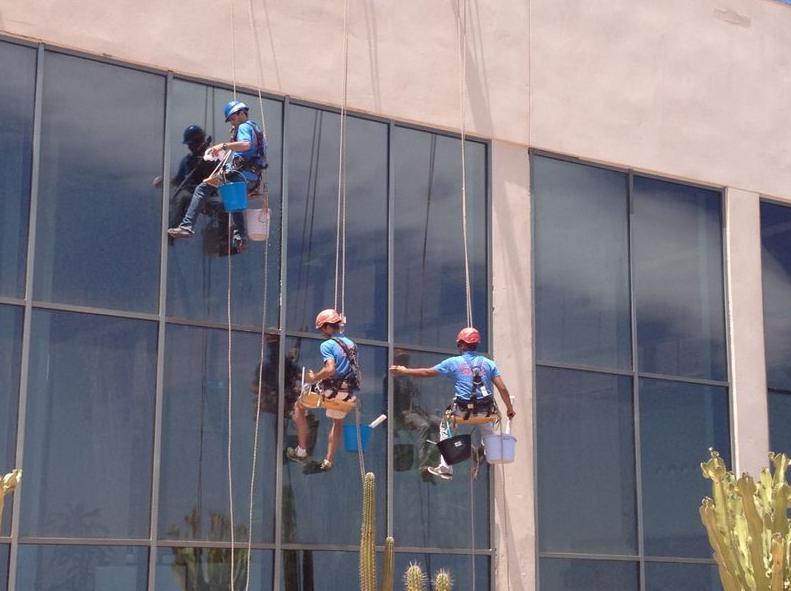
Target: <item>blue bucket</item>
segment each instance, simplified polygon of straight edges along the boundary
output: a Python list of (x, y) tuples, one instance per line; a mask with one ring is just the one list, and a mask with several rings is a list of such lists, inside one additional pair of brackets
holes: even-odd
[(222, 199), (224, 208), (226, 212), (235, 212), (244, 211), (247, 207), (247, 187), (245, 182), (231, 182), (219, 186), (218, 189)]
[[(344, 424), (344, 446), (347, 452), (358, 452), (357, 440), (356, 425), (352, 424)], [(367, 451), (373, 429), (367, 425), (360, 425), (360, 435), (363, 451)]]

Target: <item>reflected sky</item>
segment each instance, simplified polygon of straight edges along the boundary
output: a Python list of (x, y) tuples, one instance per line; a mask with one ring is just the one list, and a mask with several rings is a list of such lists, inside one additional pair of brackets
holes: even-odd
[[(19, 378), (21, 353), (22, 307), (0, 305), (0, 473), (5, 474), (15, 463), (16, 439), (16, 424), (19, 384)], [(3, 512), (2, 529), (0, 535), (9, 535), (11, 524), (11, 503), (6, 502)]]
[(791, 208), (768, 203), (761, 203), (762, 267), (765, 345), (768, 387), (776, 389), (791, 390)]

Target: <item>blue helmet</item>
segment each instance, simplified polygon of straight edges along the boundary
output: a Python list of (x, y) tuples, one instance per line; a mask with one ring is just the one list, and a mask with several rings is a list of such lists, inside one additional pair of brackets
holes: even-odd
[(183, 144), (188, 144), (195, 140), (199, 140), (199, 138), (202, 142), (205, 137), (205, 132), (200, 126), (196, 125), (190, 125), (184, 130), (183, 135)]
[(249, 111), (249, 107), (244, 103), (240, 101), (232, 100), (227, 103), (224, 108), (225, 121), (227, 122), (229, 120), (230, 116), (242, 110)]

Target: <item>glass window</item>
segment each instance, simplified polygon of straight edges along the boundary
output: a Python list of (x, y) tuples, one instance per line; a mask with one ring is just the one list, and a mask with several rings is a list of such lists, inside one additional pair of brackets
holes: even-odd
[(787, 392), (769, 390), (768, 395), (770, 437), (770, 449), (779, 452), (789, 453), (791, 450), (791, 393)]
[(722, 591), (722, 589), (716, 565), (652, 562), (646, 562), (646, 591)]
[(610, 591), (614, 590), (635, 591), (639, 589), (638, 563), (628, 561), (580, 560), (574, 559), (541, 559), (539, 568), (541, 589), (548, 591)]
[(25, 436), (25, 474), (21, 529), (22, 535), (84, 537), (147, 538), (149, 533), (157, 326), (152, 322), (61, 312), (35, 311), (32, 319), (30, 373)]
[[(0, 305), (0, 476), (13, 468), (15, 463), (18, 393), (19, 389), (22, 321), (22, 307)], [(2, 514), (2, 529), (0, 535), (9, 535), (11, 524), (11, 497), (8, 497)]]
[(162, 170), (165, 77), (80, 58), (48, 52), (45, 57), (37, 234), (34, 294), (37, 300), (138, 311), (157, 311), (161, 204), (160, 193), (152, 185), (152, 180)]
[[(334, 459), (334, 468), (328, 473), (317, 473), (309, 467), (289, 461), (283, 467), (283, 543), (334, 544), (359, 544), (359, 517), (362, 504), (362, 487), (357, 453), (346, 451), (342, 443)], [(361, 424), (368, 424), (387, 409), (386, 377), (387, 357), (385, 348), (359, 346), (359, 361), (363, 376), (362, 388), (358, 395), (361, 401)], [(377, 528), (380, 533), (378, 543), (383, 543), (385, 523), (387, 432), (383, 425), (372, 432), (371, 441), (365, 456), (365, 469), (377, 474)], [(294, 394), (299, 392), (302, 366), (314, 370), (322, 366), (319, 350), (320, 340), (291, 338), (288, 342), (289, 355), (286, 372), (289, 408), (293, 406)], [(323, 410), (309, 411), (308, 422), (311, 435), (312, 457), (319, 462), (325, 457), (330, 421)], [(286, 417), (286, 447), (295, 447), (297, 443), (296, 430), (292, 419)], [(345, 427), (355, 426), (355, 418), (353, 413), (346, 417)]]
[[(223, 591), (231, 589), (230, 579), (231, 569), (231, 550), (227, 548), (183, 547), (159, 548), (157, 555), (155, 591)], [(272, 588), (273, 551), (253, 550), (248, 561), (247, 547), (235, 549), (234, 555), (235, 589), (263, 590)], [(249, 570), (249, 586), (246, 583)]]
[[(216, 203), (200, 215), (192, 238), (168, 243), (168, 315), (174, 317), (225, 322), (227, 312), (228, 266), (230, 261), (232, 277), (232, 321), (238, 324), (260, 326), (263, 306), (264, 272), (266, 243), (250, 240), (246, 251), (227, 260), (227, 220), (218, 197)], [(215, 163), (189, 157), (189, 148), (183, 144), (184, 131), (191, 125), (199, 125), (214, 144), (228, 141), (229, 126), (223, 119), (223, 105), (233, 97), (230, 91), (176, 79), (172, 86), (172, 123), (169, 127), (169, 142), (171, 150), (171, 189), (169, 226), (176, 226), (181, 222), (195, 187), (202, 179), (211, 174)], [(263, 105), (268, 146), (267, 155), (269, 166), (265, 172), (271, 213), (268, 267), (268, 298), (267, 327), (277, 327), (278, 321), (281, 195), (282, 102), (265, 99)], [(249, 117), (261, 125), (261, 111), (257, 95), (239, 94), (238, 98), (250, 107)], [(181, 179), (178, 169), (183, 163), (186, 170), (195, 171)]]
[(148, 560), (148, 548), (140, 546), (134, 547), (115, 546), (111, 547), (72, 545), (21, 545), (19, 549), (16, 587), (18, 591), (104, 591), (110, 589), (114, 591), (145, 591), (147, 584)]
[(635, 474), (632, 386), (630, 377), (539, 367), (537, 371), (538, 478), (540, 549), (544, 551), (622, 554), (637, 554)]
[[(319, 591), (341, 589), (356, 589), (360, 588), (359, 569), (359, 554), (355, 552), (300, 550), (283, 550), (283, 565), (280, 589), (287, 591)], [(381, 582), (381, 554), (377, 554), (377, 571)], [(397, 581), (395, 589), (399, 587)]]
[(9, 560), (9, 554), (10, 546), (6, 544), (0, 544), (0, 591), (7, 591), (8, 572)]
[(762, 274), (767, 380), (770, 388), (791, 391), (791, 208), (768, 203), (761, 203)]
[[(316, 109), (291, 105), (289, 109), (289, 165), (288, 288), (288, 327), (293, 330), (310, 331), (317, 311), (333, 307), (335, 288), (340, 115)], [(384, 340), (387, 336), (387, 203), (388, 181), (388, 128), (386, 124), (348, 116), (347, 123), (346, 187), (347, 201), (345, 308), (349, 322), (349, 334)]]
[[(433, 583), (440, 570), (448, 571), (452, 577), (454, 591), (471, 591), (475, 589), (490, 589), (490, 559), (486, 556), (477, 556), (473, 565), (473, 558), (469, 555), (448, 555), (428, 553), (423, 554), (405, 553), (396, 552), (395, 565), (395, 587), (398, 588), (399, 581), (411, 563), (418, 563), (430, 582), (426, 589), (436, 589)], [(473, 569), (475, 573), (473, 586)]]
[[(455, 465), (455, 475), (453, 481), (438, 481), (425, 471), (426, 467), (439, 464), (439, 451), (433, 443), (439, 440), (439, 427), (446, 408), (453, 398), (452, 381), (441, 377), (428, 379), (397, 377), (394, 381), (394, 487), (398, 492), (394, 499), (394, 536), (399, 546), (451, 548), (471, 548), (470, 502), (470, 461)], [(489, 516), (488, 463), (482, 462), (472, 493), (475, 510), (475, 548), (489, 547)], [(395, 353), (395, 364), (411, 367), (432, 367), (448, 356), (397, 349)], [(480, 445), (478, 434), (473, 437), (473, 445)]]
[[(456, 334), (466, 323), (465, 287), (462, 224), (460, 139), (396, 126), (393, 139), (395, 203), (394, 227), (395, 243), (394, 329), (396, 342), (441, 347), (453, 347)], [(487, 343), (488, 280), (487, 273), (487, 204), (486, 145), (468, 140), (466, 147), (468, 241), (474, 324), (482, 331), (482, 342)]]
[(4, 172), (0, 177), (0, 234), (0, 295), (20, 297), (24, 296), (31, 164), (36, 66), (36, 49), (0, 42), (0, 70), (3, 74), (0, 84), (0, 159), (4, 164)]
[(634, 180), (633, 201), (634, 275), (640, 371), (679, 376), (727, 380), (727, 370), (725, 345), (721, 201), (719, 192), (636, 176)]
[[(223, 330), (169, 325), (167, 329), (158, 535), (164, 539), (209, 540), (230, 540), (227, 451), (228, 439), (228, 403), (227, 332)], [(237, 539), (247, 539), (250, 485), (261, 341), (259, 334), (234, 332), (232, 338), (233, 437), (232, 442), (233, 463), (234, 525)], [(277, 398), (278, 337), (266, 334), (262, 379), (262, 411), (260, 418), (253, 520), (253, 541), (258, 542), (273, 542), (275, 458), (277, 431)]]
[(711, 552), (705, 530), (701, 527), (698, 510), (702, 497), (711, 495), (711, 482), (702, 478), (699, 466), (706, 458), (708, 448), (716, 448), (730, 467), (729, 405), (727, 388), (647, 379), (640, 380), (641, 461), (645, 543), (645, 553), (650, 556), (665, 556), (711, 558)]
[(631, 368), (631, 352), (628, 251), (629, 246), (627, 178), (624, 173), (542, 157), (533, 157), (532, 162), (532, 184), (534, 197), (535, 225), (536, 339), (538, 360), (623, 369)]

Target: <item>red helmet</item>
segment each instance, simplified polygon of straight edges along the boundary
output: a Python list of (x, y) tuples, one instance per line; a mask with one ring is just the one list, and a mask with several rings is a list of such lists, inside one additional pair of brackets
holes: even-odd
[(462, 342), (468, 344), (476, 344), (480, 343), (480, 334), (478, 330), (472, 327), (467, 327), (460, 330), (456, 338), (456, 343)]
[(345, 321), (344, 317), (339, 312), (334, 309), (324, 309), (316, 316), (315, 323), (315, 328), (319, 329), (326, 324), (344, 323)]

